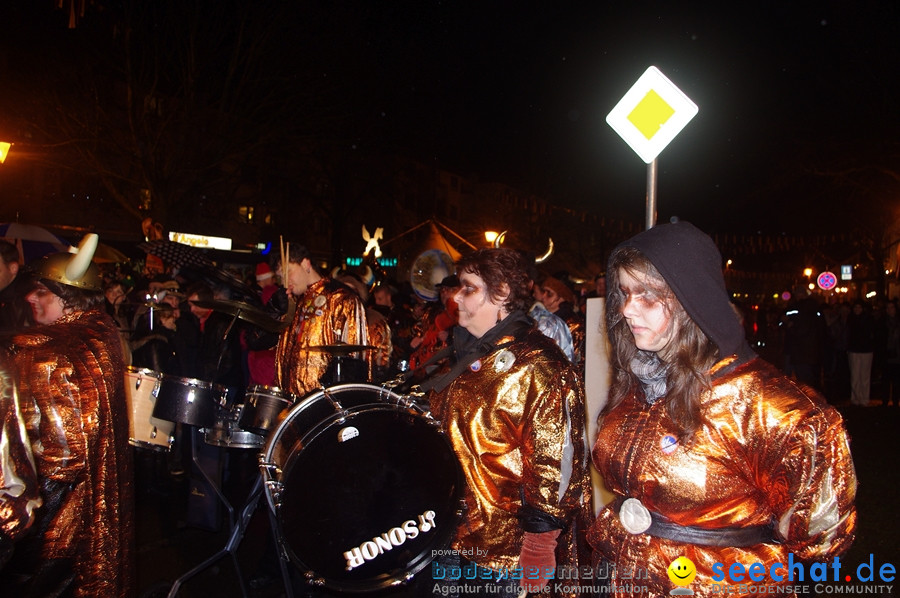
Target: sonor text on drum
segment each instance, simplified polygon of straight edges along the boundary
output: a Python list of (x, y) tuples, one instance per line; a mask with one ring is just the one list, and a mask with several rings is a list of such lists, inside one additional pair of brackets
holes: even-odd
[(351, 570), (369, 561), (376, 559), (381, 554), (403, 544), (409, 539), (416, 538), (420, 533), (426, 533), (437, 527), (435, 522), (436, 512), (429, 510), (418, 516), (418, 522), (414, 520), (407, 520), (399, 526), (392, 528), (388, 531), (344, 553), (347, 563), (346, 570)]

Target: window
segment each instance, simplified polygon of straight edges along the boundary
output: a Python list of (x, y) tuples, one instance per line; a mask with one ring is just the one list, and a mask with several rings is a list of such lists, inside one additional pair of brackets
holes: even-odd
[(254, 215), (254, 206), (250, 205), (243, 205), (238, 207), (239, 215), (241, 221), (247, 224), (253, 223)]

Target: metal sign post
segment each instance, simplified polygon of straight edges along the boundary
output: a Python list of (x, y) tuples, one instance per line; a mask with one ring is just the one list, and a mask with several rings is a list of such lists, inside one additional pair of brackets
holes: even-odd
[(657, 156), (698, 112), (698, 107), (655, 67), (650, 66), (607, 116), (606, 121), (641, 158), (648, 164), (646, 210), (646, 228), (652, 228), (656, 219), (656, 204)]
[(657, 172), (657, 159), (655, 159), (647, 165), (647, 181), (646, 212), (645, 216), (646, 224), (645, 228), (650, 229), (655, 225), (657, 213), (656, 204)]

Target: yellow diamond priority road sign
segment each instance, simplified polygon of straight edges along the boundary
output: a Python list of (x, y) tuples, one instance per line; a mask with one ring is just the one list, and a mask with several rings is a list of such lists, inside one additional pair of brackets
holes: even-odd
[(659, 154), (698, 112), (698, 107), (679, 89), (655, 67), (650, 66), (607, 116), (606, 121), (640, 157), (646, 163), (651, 163)]

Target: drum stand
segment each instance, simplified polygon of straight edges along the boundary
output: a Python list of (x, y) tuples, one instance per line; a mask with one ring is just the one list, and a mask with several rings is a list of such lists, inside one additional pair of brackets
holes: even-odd
[[(192, 429), (191, 442), (193, 462), (207, 482), (215, 491), (218, 498), (225, 506), (228, 512), (231, 531), (228, 541), (222, 549), (183, 575), (174, 582), (166, 598), (175, 598), (181, 586), (187, 581), (214, 564), (227, 555), (231, 556), (244, 598), (248, 598), (249, 592), (236, 554), (263, 491), (263, 479), (261, 471), (256, 477), (245, 504), (241, 510), (239, 519), (235, 519), (234, 509), (221, 490), (201, 465), (197, 453), (197, 438)], [(292, 584), (287, 566), (287, 559), (277, 528), (274, 512), (267, 508), (271, 529), (272, 527), (281, 572), (287, 598), (293, 598)], [(233, 317), (224, 334), (225, 341), (238, 318), (242, 316), (239, 310)], [(226, 349), (224, 343), (217, 364), (217, 373)]]
[[(194, 463), (225, 506), (228, 511), (231, 530), (228, 541), (222, 549), (183, 575), (174, 582), (166, 598), (174, 598), (183, 584), (187, 581), (214, 564), (227, 555), (231, 556), (241, 588), (242, 595), (247, 598), (249, 594), (247, 585), (237, 558), (236, 552), (244, 535), (262, 494), (263, 484), (261, 472), (256, 477), (245, 504), (241, 510), (239, 518), (235, 520), (233, 507), (200, 464), (197, 456), (196, 435), (192, 432), (192, 455)], [(288, 598), (293, 598), (289, 577), (284, 561), (279, 558), (283, 578)], [(273, 516), (270, 511), (270, 521), (274, 528), (274, 524), (271, 520)]]

